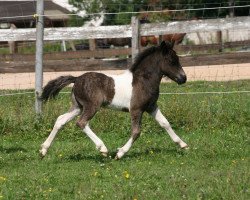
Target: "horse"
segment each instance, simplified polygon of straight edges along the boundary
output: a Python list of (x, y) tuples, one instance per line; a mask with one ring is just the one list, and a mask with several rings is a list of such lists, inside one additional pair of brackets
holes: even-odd
[(168, 34), (162, 35), (162, 40), (165, 41), (171, 41), (175, 42), (175, 45), (177, 45), (181, 43), (182, 43), (183, 40), (186, 34), (187, 33), (176, 33), (172, 34)]
[[(175, 42), (175, 45), (181, 44), (183, 40), (186, 34), (187, 33), (174, 33), (172, 34), (168, 34), (156, 36), (154, 35), (145, 36), (141, 36), (141, 46), (144, 47), (148, 45), (148, 44), (152, 45), (156, 45), (160, 43), (161, 41), (170, 42)], [(150, 23), (152, 21), (148, 19), (152, 17), (150, 14), (151, 13), (141, 13), (139, 16), (140, 20), (140, 24)], [(168, 16), (170, 13), (165, 10), (166, 11), (160, 14), (164, 14)]]
[(45, 156), (55, 137), (59, 130), (68, 122), (80, 114), (76, 124), (93, 142), (103, 156), (108, 156), (108, 150), (104, 143), (90, 128), (89, 123), (96, 113), (101, 107), (114, 108), (122, 111), (126, 111), (130, 113), (131, 121), (131, 135), (125, 145), (118, 149), (115, 159), (121, 159), (129, 150), (134, 142), (139, 138), (140, 134), (141, 122), (143, 113), (146, 112), (152, 116), (167, 132), (172, 140), (182, 148), (185, 149), (189, 146), (175, 133), (167, 119), (166, 119), (157, 105), (157, 101), (159, 96), (159, 87), (162, 78), (166, 76), (179, 84), (184, 84), (187, 79), (186, 75), (179, 61), (179, 57), (173, 49), (174, 43), (162, 42), (160, 45), (151, 47), (138, 54), (132, 66), (122, 74), (118, 75), (106, 75), (102, 73), (92, 72), (87, 72), (80, 76), (76, 77), (69, 75), (60, 77), (50, 81), (44, 88), (40, 98), (45, 102), (49, 99), (54, 97), (59, 93), (61, 89), (72, 83), (73, 83), (72, 91), (71, 95), (72, 105), (68, 112), (58, 117), (50, 134), (43, 144), (41, 145), (40, 154), (42, 158)]
[[(183, 40), (186, 34), (187, 33), (176, 33), (172, 34), (169, 34), (161, 35), (161, 40), (167, 42), (174, 42), (176, 46), (177, 45), (183, 42)], [(152, 45), (156, 45), (160, 39), (160, 37), (158, 36), (151, 35), (149, 36), (141, 36), (141, 46), (145, 47), (146, 46), (149, 44)]]

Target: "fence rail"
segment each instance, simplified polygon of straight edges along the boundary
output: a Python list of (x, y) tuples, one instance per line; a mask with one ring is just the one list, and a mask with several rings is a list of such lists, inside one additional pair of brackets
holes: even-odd
[[(86, 50), (72, 51), (62, 52), (44, 53), (44, 59), (47, 60), (51, 60), (72, 59), (76, 59), (93, 58), (91, 57), (98, 58), (107, 58), (117, 56), (131, 55), (131, 48), (121, 48), (117, 49), (102, 49)], [(221, 44), (205, 44), (201, 45), (176, 45), (175, 48), (177, 52), (181, 52), (185, 55), (189, 50), (196, 51), (218, 50), (221, 46)], [(35, 55), (33, 54), (23, 54), (17, 53), (19, 54), (0, 54), (0, 62), (13, 61), (23, 61), (21, 60), (30, 61), (34, 61), (35, 59)], [(235, 48), (239, 47), (250, 46), (250, 40), (244, 40), (246, 41), (228, 42), (223, 43), (223, 48)], [(245, 60), (245, 57), (243, 53), (242, 52), (242, 56)], [(248, 61), (249, 63), (250, 61), (250, 56)]]
[[(116, 70), (127, 69), (131, 64), (131, 59), (104, 60), (100, 59), (88, 59), (84, 58), (84, 54), (82, 50), (78, 52), (65, 52), (49, 54), (44, 54), (44, 71), (47, 72), (72, 71), (105, 70)], [(180, 60), (184, 67), (192, 66), (197, 66), (218, 65), (235, 64), (250, 63), (250, 52), (241, 52), (237, 53), (223, 53), (214, 55), (208, 54), (188, 56), (181, 56)], [(16, 59), (11, 61), (5, 62), (1, 62), (0, 73), (15, 73), (34, 72), (34, 68), (35, 60), (34, 55), (17, 55)], [(125, 51), (130, 51), (130, 49), (124, 49), (124, 53), (128, 53)], [(99, 50), (94, 50), (95, 54), (98, 54)], [(26, 62), (18, 61), (18, 57), (21, 61), (23, 58)], [(88, 55), (93, 56), (93, 53)], [(111, 53), (112, 51), (108, 52)]]
[[(232, 18), (214, 19), (197, 20), (183, 21), (169, 22), (159, 23), (141, 24), (140, 27), (139, 33), (141, 36), (154, 35), (160, 35), (176, 33), (183, 33), (211, 31), (218, 31), (234, 29), (234, 30), (243, 29), (249, 29), (250, 25), (250, 17), (236, 17)], [(132, 37), (132, 25), (122, 25), (120, 26), (110, 26), (88, 27), (75, 27), (53, 28), (44, 28), (44, 40), (73, 40), (82, 39), (115, 38), (119, 38)], [(36, 41), (36, 29), (32, 28), (30, 29), (0, 29), (0, 41)]]

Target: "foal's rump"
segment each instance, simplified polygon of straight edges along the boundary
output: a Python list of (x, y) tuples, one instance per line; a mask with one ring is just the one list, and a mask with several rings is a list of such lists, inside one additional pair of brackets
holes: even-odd
[(53, 80), (49, 81), (47, 85), (43, 89), (41, 97), (42, 100), (46, 101), (50, 98), (56, 97), (62, 89), (72, 83), (74, 83), (73, 89), (73, 93), (77, 101), (81, 104), (88, 103), (99, 104), (110, 104), (115, 94), (115, 90), (114, 79), (101, 73), (93, 72), (88, 72), (78, 77), (68, 76), (61, 76)]
[(114, 82), (113, 78), (109, 77), (104, 74), (95, 72), (88, 72), (78, 77), (77, 78), (73, 87), (73, 92), (77, 101), (81, 104), (90, 103), (94, 104), (97, 106), (105, 105), (110, 104), (113, 98), (115, 93), (114, 86)]

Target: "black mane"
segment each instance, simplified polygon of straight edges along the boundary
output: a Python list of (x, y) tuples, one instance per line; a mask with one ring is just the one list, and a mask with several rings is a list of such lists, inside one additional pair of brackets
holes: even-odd
[(155, 46), (151, 46), (153, 47), (148, 48), (142, 52), (140, 53), (136, 56), (135, 60), (130, 69), (131, 72), (134, 72), (137, 67), (141, 62), (143, 60), (148, 56), (155, 52), (156, 52), (157, 48), (158, 50), (159, 48)]

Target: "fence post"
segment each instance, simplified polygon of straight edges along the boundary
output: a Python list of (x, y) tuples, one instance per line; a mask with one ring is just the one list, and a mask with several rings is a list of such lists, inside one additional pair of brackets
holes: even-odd
[[(96, 40), (94, 39), (89, 39), (89, 49), (90, 51), (94, 51), (96, 48)], [(91, 59), (94, 59), (94, 57), (91, 57)]]
[(136, 56), (139, 52), (140, 44), (140, 34), (139, 19), (135, 16), (133, 16), (131, 20), (132, 32), (132, 63), (133, 63)]
[(216, 34), (216, 38), (218, 45), (219, 43), (219, 47), (218, 51), (221, 52), (223, 51), (223, 44), (222, 35), (222, 31), (217, 31)]
[[(14, 54), (19, 52), (18, 51), (17, 42), (15, 41), (8, 41), (9, 46), (9, 50), (10, 54)], [(17, 29), (17, 27), (13, 24), (10, 25), (10, 29), (14, 30), (12, 29)]]
[(36, 52), (35, 71), (35, 94), (36, 98), (35, 105), (35, 110), (37, 114), (41, 114), (42, 112), (42, 102), (40, 98), (41, 92), (42, 94), (43, 78), (43, 46), (44, 26), (44, 22), (43, 18), (44, 10), (44, 0), (38, 0), (37, 3), (36, 12), (37, 16), (36, 25)]
[(67, 51), (66, 44), (65, 40), (62, 40), (61, 43), (61, 50), (62, 52), (66, 52)]
[[(229, 17), (234, 17), (234, 8), (230, 8), (229, 11)], [(229, 0), (229, 6), (234, 6), (235, 4), (235, 0)]]

